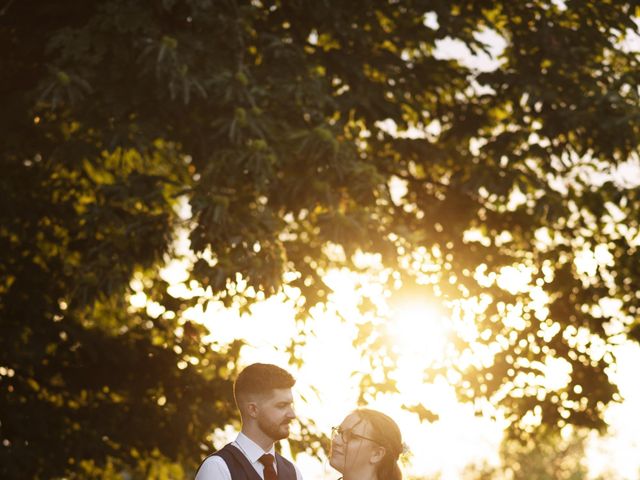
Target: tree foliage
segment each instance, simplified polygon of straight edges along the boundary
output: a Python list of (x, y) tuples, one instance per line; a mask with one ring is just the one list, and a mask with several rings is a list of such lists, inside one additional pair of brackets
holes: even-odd
[[(640, 126), (638, 54), (620, 46), (626, 34), (637, 30), (635, 1), (346, 1), (196, 0), (7, 2), (0, 12), (2, 164), (0, 226), (0, 369), (0, 457), (3, 475), (53, 476), (72, 469), (83, 459), (132, 461), (132, 452), (159, 452), (171, 459), (193, 462), (205, 433), (233, 418), (228, 387), (239, 348), (203, 344), (199, 325), (184, 322), (180, 313), (194, 302), (171, 296), (158, 268), (174, 254), (175, 231), (186, 228), (195, 257), (189, 275), (213, 297), (246, 305), (287, 285), (298, 290), (300, 314), (328, 298), (323, 276), (333, 267), (359, 268), (353, 257), (359, 251), (374, 253), (407, 284), (445, 303), (478, 299), (486, 306), (474, 319), (479, 337), (459, 339), (462, 353), (485, 347), (495, 353), (489, 364), (459, 363), (461, 397), (500, 404), (518, 429), (528, 414), (549, 425), (603, 426), (602, 411), (617, 395), (607, 369), (616, 362), (609, 348), (625, 333), (638, 340), (638, 190), (610, 179), (615, 168), (636, 158)], [(438, 56), (437, 42), (455, 38), (478, 54), (488, 49), (479, 32), (493, 30), (507, 43), (494, 71), (477, 71)], [(554, 391), (540, 384), (552, 358), (569, 364), (570, 383)], [(141, 280), (145, 294), (162, 306), (162, 315), (130, 309), (131, 279)], [(531, 283), (517, 292), (496, 280), (503, 267), (526, 268)], [(549, 297), (544, 308), (533, 300), (537, 287)], [(178, 213), (184, 202), (191, 211), (186, 221)], [(584, 256), (595, 258), (588, 269), (581, 266)], [(514, 310), (523, 322), (509, 321)], [(617, 306), (614, 314), (602, 302)]]
[[(544, 430), (536, 441), (520, 442), (514, 439), (504, 438), (500, 448), (500, 456), (501, 464), (497, 467), (486, 465), (478, 467), (474, 466), (468, 467), (463, 478), (482, 480), (504, 479), (519, 480), (523, 479), (542, 480), (560, 479), (575, 480), (593, 478), (585, 462), (585, 454), (588, 432), (582, 431), (574, 431), (567, 435), (561, 435), (556, 431)], [(598, 476), (598, 480), (604, 480), (608, 477)]]

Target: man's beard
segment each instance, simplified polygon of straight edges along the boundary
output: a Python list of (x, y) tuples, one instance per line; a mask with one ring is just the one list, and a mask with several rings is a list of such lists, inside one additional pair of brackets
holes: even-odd
[(287, 438), (289, 435), (288, 422), (274, 423), (258, 417), (258, 426), (262, 432), (274, 440), (279, 440)]

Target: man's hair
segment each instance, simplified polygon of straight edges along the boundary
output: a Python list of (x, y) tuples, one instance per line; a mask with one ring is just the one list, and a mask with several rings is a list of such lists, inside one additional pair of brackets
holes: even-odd
[(240, 403), (244, 401), (247, 397), (257, 394), (267, 394), (276, 389), (292, 388), (295, 383), (295, 379), (289, 372), (275, 365), (269, 364), (255, 363), (248, 366), (240, 372), (234, 383), (234, 396), (236, 404), (240, 409)]

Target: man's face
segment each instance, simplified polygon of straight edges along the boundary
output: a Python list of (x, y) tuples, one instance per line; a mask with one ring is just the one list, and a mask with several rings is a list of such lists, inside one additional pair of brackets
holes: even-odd
[(259, 427), (266, 435), (275, 441), (287, 438), (289, 435), (289, 424), (295, 417), (295, 412), (293, 408), (293, 396), (290, 388), (272, 390), (271, 394), (266, 394), (256, 401), (257, 411), (257, 415), (256, 419)]

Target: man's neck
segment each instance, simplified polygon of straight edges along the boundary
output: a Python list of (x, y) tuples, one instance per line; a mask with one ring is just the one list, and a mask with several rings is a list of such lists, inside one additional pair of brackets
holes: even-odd
[(263, 432), (258, 428), (251, 428), (247, 426), (243, 426), (242, 433), (259, 446), (266, 452), (270, 451), (273, 447), (275, 443), (273, 439), (269, 437)]

